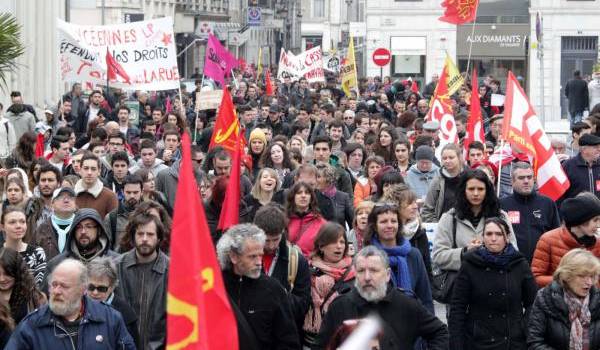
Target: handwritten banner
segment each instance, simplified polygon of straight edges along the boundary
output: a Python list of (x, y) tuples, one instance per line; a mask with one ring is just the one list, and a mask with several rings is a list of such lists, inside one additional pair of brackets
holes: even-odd
[(111, 55), (121, 66), (130, 78), (129, 83), (120, 77), (110, 81), (110, 85), (127, 90), (161, 90), (178, 89), (180, 82), (180, 78), (177, 65), (175, 43), (172, 18), (166, 17), (153, 20), (106, 26), (94, 26), (76, 25), (57, 19), (59, 59), (60, 63), (61, 77), (63, 81), (80, 82), (106, 85), (107, 69), (106, 55), (107, 49)]
[(279, 63), (278, 80), (283, 81), (284, 78), (289, 77), (292, 81), (296, 81), (301, 77), (305, 77), (309, 83), (325, 81), (323, 65), (323, 56), (320, 46), (319, 46), (303, 52), (298, 55), (295, 55), (282, 49), (281, 51)]

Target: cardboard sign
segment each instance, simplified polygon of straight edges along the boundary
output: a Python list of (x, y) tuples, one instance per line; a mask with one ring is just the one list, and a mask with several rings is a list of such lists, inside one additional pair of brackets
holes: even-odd
[(197, 94), (198, 98), (196, 100), (196, 105), (195, 107), (196, 111), (213, 109), (217, 109), (220, 106), (223, 94), (223, 90), (214, 90), (212, 91), (202, 91)]

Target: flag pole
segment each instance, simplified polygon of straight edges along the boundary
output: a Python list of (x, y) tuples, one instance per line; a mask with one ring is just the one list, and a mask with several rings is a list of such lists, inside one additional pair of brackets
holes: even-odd
[(467, 65), (466, 71), (467, 73), (467, 75), (470, 70), (470, 63), (472, 54), (473, 42), (473, 38), (477, 19), (478, 5), (475, 10), (475, 17), (472, 25), (472, 29), (470, 38), (471, 38), (469, 47), (469, 51)]
[(503, 149), (504, 147), (504, 139), (500, 139), (500, 152), (498, 170), (497, 189), (497, 197), (501, 196), (500, 195), (500, 187), (502, 168)]

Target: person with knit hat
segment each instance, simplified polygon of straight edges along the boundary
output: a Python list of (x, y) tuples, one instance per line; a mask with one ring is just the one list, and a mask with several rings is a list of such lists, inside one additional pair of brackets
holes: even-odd
[(419, 199), (424, 199), (434, 178), (439, 174), (439, 167), (433, 163), (434, 157), (434, 151), (431, 146), (423, 145), (416, 148), (415, 155), (416, 164), (410, 167), (407, 173), (406, 182), (415, 193)]
[(543, 234), (537, 244), (532, 263), (532, 270), (538, 286), (543, 287), (551, 283), (553, 274), (559, 264), (562, 257), (569, 251), (576, 248), (583, 248), (593, 253), (596, 257), (600, 257), (600, 241), (597, 237), (600, 227), (600, 201), (594, 194), (587, 192), (583, 192), (573, 198), (568, 199), (563, 202), (560, 208), (560, 213), (563, 219), (563, 224), (559, 227)]
[(260, 169), (259, 164), (260, 159), (266, 148), (267, 142), (266, 136), (264, 132), (259, 128), (255, 128), (250, 134), (248, 141), (248, 153), (252, 160), (252, 171), (253, 179), (255, 179)]

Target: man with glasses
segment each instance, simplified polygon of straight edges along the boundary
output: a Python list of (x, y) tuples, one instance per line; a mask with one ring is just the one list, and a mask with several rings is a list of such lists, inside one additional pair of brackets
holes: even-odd
[(36, 350), (50, 350), (75, 349), (75, 343), (78, 349), (91, 349), (98, 348), (135, 350), (136, 346), (126, 327), (121, 314), (109, 306), (103, 303), (93, 302), (86, 292), (88, 288), (87, 268), (82, 262), (72, 259), (67, 259), (56, 266), (49, 279), (49, 303), (35, 310), (22, 321), (13, 333), (5, 349)]
[(64, 252), (66, 244), (67, 236), (74, 218), (77, 207), (75, 203), (75, 192), (70, 188), (64, 187), (55, 190), (53, 194), (51, 204), (53, 214), (40, 224), (34, 233), (33, 242), (44, 249), (47, 260), (50, 260), (60, 253)]
[(343, 121), (349, 133), (352, 134), (356, 129), (355, 119), (356, 113), (352, 110), (348, 109), (343, 112)]

